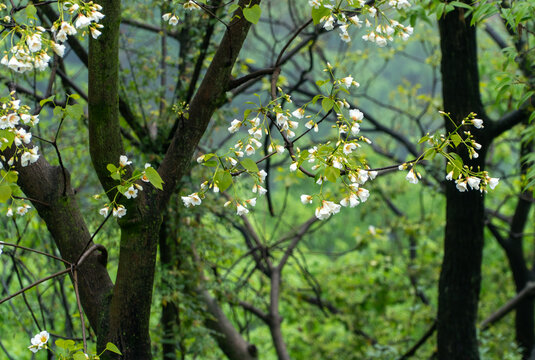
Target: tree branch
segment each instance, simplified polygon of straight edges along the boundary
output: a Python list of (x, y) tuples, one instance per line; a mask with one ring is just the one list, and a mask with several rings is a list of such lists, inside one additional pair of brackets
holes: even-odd
[(526, 120), (529, 116), (529, 112), (523, 109), (519, 110), (515, 110), (509, 113), (504, 115), (502, 118), (491, 123), (490, 135), (492, 139), (496, 138), (502, 134), (510, 129)]
[(500, 308), (484, 320), (480, 325), (481, 330), (485, 330), (487, 329), (506, 315), (511, 311), (515, 309), (517, 305), (519, 305), (524, 298), (535, 294), (535, 282), (528, 282), (522, 291), (521, 291)]

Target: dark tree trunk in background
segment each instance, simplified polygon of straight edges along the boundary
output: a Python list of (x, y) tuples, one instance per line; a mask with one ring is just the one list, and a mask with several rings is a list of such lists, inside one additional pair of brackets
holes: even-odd
[[(438, 358), (445, 360), (479, 359), (476, 331), (477, 310), (480, 290), (484, 219), (484, 197), (479, 191), (471, 190), (462, 193), (457, 190), (453, 181), (448, 181), (446, 188), (447, 204), (444, 255), (439, 284), (438, 324), (437, 328)], [(479, 93), (479, 78), (477, 64), (476, 29), (470, 26), (470, 18), (465, 17), (463, 9), (457, 8), (439, 21), (442, 56), (441, 68), (443, 85), (443, 99), (445, 112), (451, 113), (451, 117), (457, 125), (471, 112), (477, 113), (479, 118), (486, 119)], [(484, 146), (478, 159), (471, 160), (465, 150), (460, 147), (456, 150), (463, 160), (464, 164), (483, 169), (486, 149), (489, 143), (486, 129), (478, 130), (471, 126), (461, 130), (470, 130), (475, 136), (476, 141)], [(447, 118), (445, 122), (447, 132), (454, 130), (454, 124)]]
[[(532, 267), (530, 270), (523, 252), (523, 239), (526, 226), (529, 222), (528, 217), (534, 199), (533, 192), (529, 190), (525, 190), (519, 196), (517, 206), (512, 221), (507, 244), (511, 247), (511, 252), (506, 250), (516, 287), (517, 294), (523, 290), (529, 281), (535, 281), (535, 274)], [(533, 295), (525, 298), (517, 308), (515, 315), (515, 319), (516, 339), (518, 344), (522, 349), (523, 359), (533, 359), (531, 355), (534, 349), (535, 343), (535, 323), (534, 300)], [(526, 155), (533, 151), (533, 142), (522, 142), (521, 147), (521, 156)], [(525, 162), (521, 164), (521, 173), (526, 174), (529, 166), (534, 164), (529, 164)]]
[[(498, 228), (490, 222), (488, 227), (504, 250), (508, 260), (515, 284), (516, 292), (519, 293), (527, 286), (529, 281), (535, 281), (535, 274), (532, 268), (529, 267), (523, 248), (523, 243), (524, 233), (526, 226), (529, 222), (528, 217), (533, 201), (533, 192), (529, 190), (525, 190), (519, 194), (515, 210), (510, 226), (508, 237), (503, 237)], [(527, 296), (516, 306), (515, 313), (515, 320), (516, 340), (518, 345), (522, 350), (523, 359), (532, 359), (531, 356), (535, 343), (535, 325), (534, 300), (533, 296)], [(533, 144), (522, 141), (521, 146), (521, 156), (528, 154), (533, 150)], [(525, 161), (521, 166), (520, 170), (521, 174), (525, 175), (529, 165)]]
[[(162, 359), (167, 360), (176, 360), (176, 343), (180, 341), (178, 337), (177, 330), (180, 325), (180, 316), (178, 304), (172, 299), (162, 303), (161, 324), (163, 332), (162, 341)], [(176, 249), (176, 239), (169, 237), (169, 215), (164, 215), (159, 235), (159, 248), (162, 278), (161, 283), (163, 291), (165, 295), (167, 289), (173, 291), (172, 281), (168, 277), (170, 272), (169, 270), (173, 268), (179, 268), (179, 259), (175, 259)], [(174, 221), (179, 221), (178, 216)]]

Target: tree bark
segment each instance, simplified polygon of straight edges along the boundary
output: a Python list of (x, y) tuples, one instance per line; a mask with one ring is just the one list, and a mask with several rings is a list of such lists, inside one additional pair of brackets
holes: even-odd
[[(475, 360), (479, 358), (476, 330), (477, 311), (480, 289), (484, 218), (484, 196), (479, 191), (471, 190), (462, 193), (457, 190), (453, 181), (449, 181), (446, 186), (446, 224), (444, 246), (444, 255), (439, 284), (438, 322), (437, 327), (438, 359)], [(487, 120), (480, 98), (477, 61), (476, 28), (470, 25), (470, 17), (466, 17), (463, 9), (457, 7), (439, 21), (440, 39), (442, 54), (441, 70), (442, 74), (444, 110), (450, 114), (455, 124), (446, 118), (446, 128), (449, 133), (471, 112), (477, 113), (479, 118)], [(475, 136), (475, 140), (483, 146), (478, 158), (471, 160), (466, 150), (461, 148), (456, 149), (465, 164), (483, 170), (485, 155), (489, 143), (486, 129), (477, 130), (473, 127), (467, 127)]]

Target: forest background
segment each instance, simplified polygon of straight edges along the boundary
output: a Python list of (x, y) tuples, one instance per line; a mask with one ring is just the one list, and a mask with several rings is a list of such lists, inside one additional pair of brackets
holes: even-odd
[[(6, 242), (0, 255), (2, 299), (56, 272), (71, 274), (54, 278), (0, 304), (0, 348), (5, 359), (52, 358), (52, 352), (29, 352), (30, 338), (44, 329), (52, 334), (48, 345), (60, 356), (71, 357), (80, 351), (101, 353), (111, 341), (127, 359), (255, 359), (530, 359), (535, 345), (533, 299), (534, 258), (533, 185), (533, 2), (459, 2), (423, 1), (394, 12), (388, 1), (366, 4), (341, 13), (383, 22), (390, 15), (415, 30), (406, 42), (397, 37), (384, 48), (363, 39), (367, 26), (350, 28), (351, 43), (343, 41), (339, 23), (327, 32), (324, 17), (333, 9), (320, 5), (321, 17), (307, 1), (285, 1), (239, 2), (247, 16), (233, 2), (207, 1), (191, 11), (181, 2), (140, 1), (102, 1), (101, 37), (68, 37), (64, 57), (54, 56), (47, 71), (19, 74), (2, 65), (3, 103), (8, 103), (11, 90), (41, 118), (33, 130), (33, 144), (39, 146), (41, 160), (27, 167), (14, 167), (20, 175), (1, 212), (29, 203), (36, 210), (1, 218), (1, 241)], [(371, 196), (353, 209), (348, 207), (320, 222), (313, 211), (322, 199), (339, 201), (346, 195), (341, 172), (332, 172), (332, 158), (320, 170), (327, 180), (322, 188), (304, 170), (290, 171), (293, 142), (278, 133), (275, 103), (289, 113), (307, 104), (306, 114), (316, 114), (319, 132), (307, 131), (301, 119), (294, 152), (341, 139), (334, 104), (342, 99), (363, 113), (359, 136), (363, 135), (355, 160), (361, 169), (377, 169), (377, 177), (365, 183)], [(460, 136), (470, 129), (482, 147), (477, 158), (459, 143), (449, 147), (466, 164), (486, 170), (501, 183), (495, 190), (460, 192), (447, 177), (444, 156), (418, 158), (430, 148), (428, 141), (436, 132), (451, 135), (471, 111), (484, 120), (484, 128), (463, 127)], [(267, 135), (251, 158), (259, 163), (240, 162), (233, 177), (226, 157), (240, 136), (227, 131), (233, 119), (244, 120), (262, 102), (268, 128), (287, 151), (280, 155), (263, 158), (272, 151)], [(137, 200), (116, 197), (117, 183), (107, 165), (119, 166), (119, 155), (126, 155), (140, 171), (150, 162), (164, 180), (163, 190), (144, 187)], [(29, 3), (14, 1), (3, 9), (15, 22), (3, 20), (3, 35), (17, 23), (39, 22), (46, 28), (59, 17), (57, 2)], [(74, 269), (57, 260), (6, 243), (47, 252), (75, 264), (87, 249), (87, 262)], [(183, 197), (207, 191), (200, 206), (186, 207)], [(113, 203), (126, 206), (127, 217), (117, 220), (112, 214)], [(2, 148), (3, 180), (7, 176), (9, 149)], [(161, 17), (171, 12), (181, 20), (174, 26)], [(407, 175), (412, 166), (421, 176), (417, 185)], [(314, 195), (314, 206), (301, 203), (302, 194)], [(258, 184), (269, 191), (262, 197), (250, 192)], [(368, 14), (372, 5), (384, 10), (377, 19)], [(497, 311), (512, 298), (508, 314)], [(226, 195), (213, 191), (214, 184), (227, 189)], [(82, 323), (78, 306), (82, 304), (87, 320)], [(250, 212), (236, 215), (241, 202)], [(343, 85), (349, 75), (360, 84)], [(99, 212), (105, 204), (111, 207), (104, 218)], [(78, 345), (72, 346), (57, 339), (74, 339)], [(178, 161), (167, 161), (174, 148)], [(9, 54), (10, 44), (5, 37), (2, 45)], [(256, 197), (255, 208), (244, 200)], [(230, 77), (216, 72), (227, 67)], [(80, 348), (86, 336), (90, 347)], [(261, 182), (260, 169), (269, 174)]]

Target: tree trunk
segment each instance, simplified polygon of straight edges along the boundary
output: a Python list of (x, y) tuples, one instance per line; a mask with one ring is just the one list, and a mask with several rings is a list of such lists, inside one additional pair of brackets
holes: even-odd
[[(475, 190), (470, 190), (462, 193), (457, 190), (453, 181), (449, 181), (446, 186), (446, 223), (443, 261), (439, 283), (438, 323), (437, 328), (438, 358), (445, 360), (472, 360), (479, 359), (476, 331), (477, 310), (480, 290), (484, 218), (484, 201), (483, 194)], [(439, 21), (442, 56), (441, 70), (442, 74), (444, 110), (450, 114), (456, 125), (471, 112), (477, 113), (479, 118), (486, 119), (480, 97), (477, 62), (476, 29), (470, 25), (470, 17), (465, 17), (463, 8), (457, 8)], [(483, 168), (488, 143), (485, 129), (477, 130), (473, 127), (467, 127), (475, 136), (475, 140), (483, 146), (478, 159), (471, 160), (466, 150), (461, 148), (456, 149), (466, 165), (473, 166), (474, 170)], [(446, 128), (448, 132), (452, 131), (455, 125), (446, 118)]]

